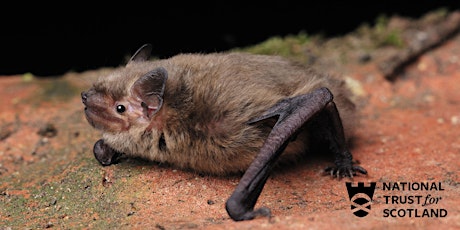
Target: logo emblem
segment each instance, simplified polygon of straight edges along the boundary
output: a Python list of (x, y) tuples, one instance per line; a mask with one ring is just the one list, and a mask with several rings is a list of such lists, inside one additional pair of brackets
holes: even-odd
[(371, 204), (376, 185), (376, 182), (371, 182), (369, 187), (365, 187), (363, 182), (358, 182), (358, 186), (356, 187), (352, 186), (352, 182), (346, 182), (346, 185), (351, 205), (351, 209), (354, 215), (360, 217), (364, 217), (368, 215), (371, 209)]

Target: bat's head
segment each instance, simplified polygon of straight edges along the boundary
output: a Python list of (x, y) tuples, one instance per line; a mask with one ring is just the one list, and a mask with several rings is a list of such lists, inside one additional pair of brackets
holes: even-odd
[(81, 93), (82, 102), (85, 107), (85, 114), (88, 121), (95, 128), (106, 132), (115, 133), (129, 130), (133, 126), (148, 126), (155, 114), (160, 110), (163, 103), (163, 95), (167, 77), (167, 73), (165, 69), (161, 67), (145, 70), (145, 68), (135, 68), (136, 66), (131, 64), (134, 62), (143, 61), (148, 59), (151, 48), (149, 45), (145, 45), (136, 52), (128, 63), (126, 67), (113, 73), (109, 76), (100, 78), (90, 89)]

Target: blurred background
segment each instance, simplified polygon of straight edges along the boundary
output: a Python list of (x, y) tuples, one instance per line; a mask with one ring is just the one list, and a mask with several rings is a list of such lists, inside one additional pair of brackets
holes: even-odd
[(21, 3), (10, 6), (2, 6), (0, 17), (0, 75), (9, 75), (31, 73), (37, 76), (57, 76), (69, 71), (79, 72), (104, 67), (114, 67), (123, 64), (130, 55), (144, 43), (150, 43), (154, 45), (153, 56), (164, 58), (183, 52), (200, 52), (204, 53), (227, 50), (236, 47), (245, 47), (259, 43), (273, 36), (282, 36), (304, 32), (310, 34), (321, 34), (326, 37), (338, 36), (352, 31), (364, 23), (373, 24), (379, 15), (397, 15), (416, 18), (429, 11), (443, 7), (449, 10), (459, 9), (460, 1), (434, 0), (404, 1), (387, 0), (383, 1), (341, 1), (321, 0), (293, 4), (285, 1), (273, 3), (252, 4), (227, 1), (216, 3), (196, 3), (192, 2), (182, 3), (172, 1), (168, 3), (110, 3), (110, 5), (83, 5), (79, 3), (56, 3), (48, 6), (36, 3)]

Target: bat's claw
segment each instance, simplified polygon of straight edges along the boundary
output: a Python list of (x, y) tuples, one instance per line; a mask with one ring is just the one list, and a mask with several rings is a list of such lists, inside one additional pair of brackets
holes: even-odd
[(349, 164), (351, 165), (340, 165), (327, 167), (324, 171), (327, 173), (328, 173), (332, 176), (330, 177), (335, 177), (339, 179), (343, 177), (346, 177), (353, 178), (353, 176), (357, 175), (358, 172), (362, 174), (367, 174), (367, 170), (360, 166)]

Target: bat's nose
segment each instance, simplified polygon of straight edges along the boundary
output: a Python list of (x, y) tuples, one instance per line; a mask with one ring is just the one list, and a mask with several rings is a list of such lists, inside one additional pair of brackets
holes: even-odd
[(82, 103), (85, 104), (86, 104), (87, 98), (87, 93), (85, 92), (81, 92)]

